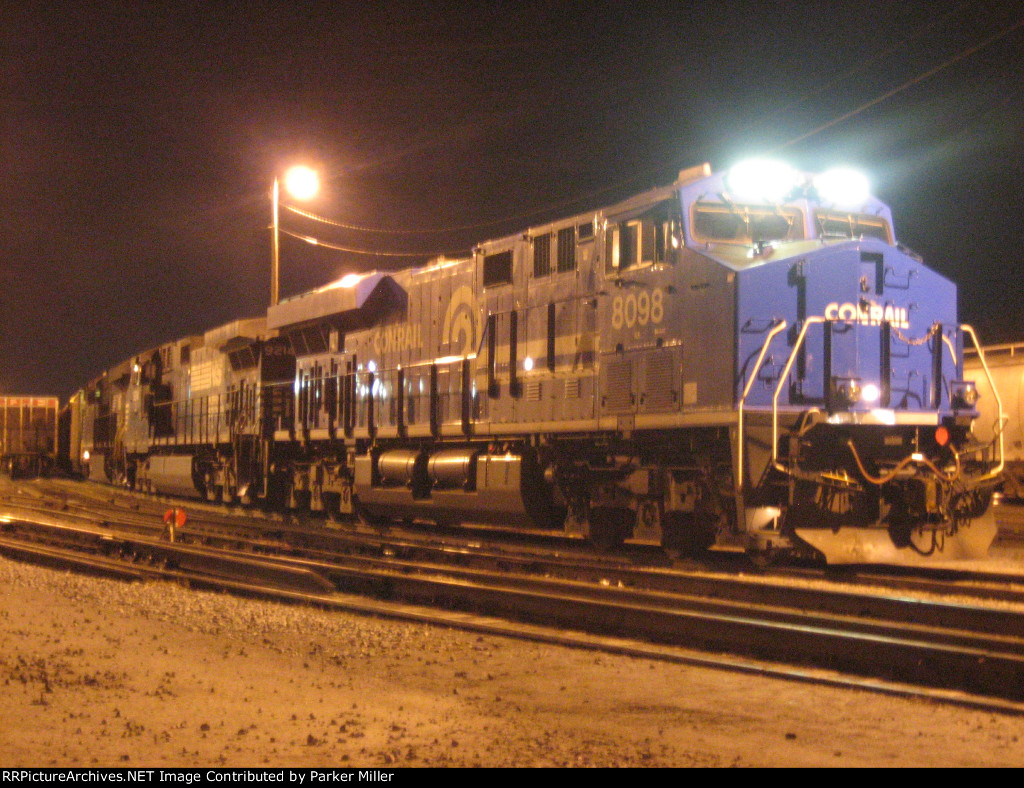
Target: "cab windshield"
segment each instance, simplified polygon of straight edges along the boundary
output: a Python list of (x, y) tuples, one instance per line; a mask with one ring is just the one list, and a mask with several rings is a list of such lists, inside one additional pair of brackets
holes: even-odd
[(829, 211), (815, 211), (815, 221), (819, 237), (842, 237), (854, 239), (864, 237), (873, 237), (884, 241), (888, 243), (892, 242), (890, 229), (886, 220), (881, 217), (867, 214), (860, 214)]
[(693, 234), (698, 241), (752, 244), (767, 241), (786, 241), (799, 240), (804, 237), (802, 215), (795, 208), (744, 204), (698, 203), (693, 207)]

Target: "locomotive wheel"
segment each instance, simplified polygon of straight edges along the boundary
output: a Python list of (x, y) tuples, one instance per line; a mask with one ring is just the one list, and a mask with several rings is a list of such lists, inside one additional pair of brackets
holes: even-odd
[(622, 546), (623, 542), (632, 535), (633, 528), (635, 521), (635, 513), (630, 509), (610, 507), (595, 507), (590, 509), (589, 522), (589, 541), (600, 551), (605, 552), (617, 549)]
[(283, 473), (272, 473), (266, 480), (266, 494), (263, 499), (264, 506), (269, 510), (274, 511), (284, 511), (289, 500), (290, 484), (290, 479)]

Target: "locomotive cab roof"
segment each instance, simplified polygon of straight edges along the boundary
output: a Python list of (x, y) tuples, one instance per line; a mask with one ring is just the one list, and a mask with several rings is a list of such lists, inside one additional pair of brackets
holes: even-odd
[(895, 244), (891, 212), (887, 205), (864, 190), (849, 199), (829, 194), (827, 177), (839, 171), (831, 171), (822, 175), (786, 169), (767, 171), (768, 180), (761, 189), (748, 183), (738, 183), (733, 170), (711, 174), (682, 183), (677, 181), (683, 213), (687, 246), (735, 270), (740, 270), (779, 258), (802, 254), (826, 245), (852, 242)]

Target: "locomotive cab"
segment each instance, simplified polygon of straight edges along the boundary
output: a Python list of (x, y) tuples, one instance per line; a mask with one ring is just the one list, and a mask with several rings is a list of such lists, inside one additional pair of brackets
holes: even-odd
[(973, 330), (957, 322), (955, 285), (923, 264), (922, 259), (895, 243), (889, 208), (864, 191), (854, 196), (836, 197), (814, 176), (795, 174), (780, 189), (777, 181), (739, 196), (728, 175), (683, 190), (684, 205), (689, 200), (688, 244), (736, 272), (736, 399), (740, 418), (735, 461), (744, 510), (737, 515), (755, 544), (798, 549), (809, 544), (833, 561), (907, 561), (942, 552), (947, 558), (983, 555), (994, 536), (994, 525), (974, 522), (986, 511), (1001, 462), (999, 446), (979, 446), (970, 432), (977, 400), (977, 383), (964, 379), (964, 341), (974, 342)]

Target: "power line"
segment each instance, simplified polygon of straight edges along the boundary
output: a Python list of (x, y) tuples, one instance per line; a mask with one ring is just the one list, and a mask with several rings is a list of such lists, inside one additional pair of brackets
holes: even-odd
[(771, 151), (773, 153), (805, 140), (846, 120), (927, 79), (951, 65), (972, 55), (1024, 26), (1024, 16), (1009, 27), (990, 37), (979, 44), (964, 50), (937, 66), (909, 80), (901, 85), (818, 127), (777, 147)]
[(498, 226), (520, 220), (549, 213), (557, 209), (589, 200), (603, 193), (620, 188), (636, 180), (648, 171), (643, 171), (631, 177), (588, 193), (553, 203), (524, 212), (490, 220), (467, 224), (444, 227), (423, 227), (403, 229), (390, 229), (340, 222), (282, 203), (280, 207), (303, 217), (332, 226), (357, 231), (382, 234), (407, 235), (424, 234), (443, 234), (481, 228)]
[(320, 240), (314, 237), (294, 232), (280, 226), (278, 232), (303, 241), (311, 245), (322, 247), (335, 251), (339, 251), (369, 256), (421, 258), (442, 257), (456, 258), (469, 254), (468, 250), (457, 252), (401, 252), (379, 251), (347, 247)]
[[(834, 85), (851, 77), (882, 58), (904, 47), (909, 43), (919, 38), (936, 27), (944, 24), (952, 17), (959, 13), (961, 9), (955, 8), (941, 17), (930, 22), (915, 32), (896, 43), (862, 60), (811, 91), (807, 92), (770, 113), (767, 118), (777, 118), (786, 114), (809, 99), (827, 91)], [(764, 126), (766, 118), (762, 116), (729, 134), (730, 138), (734, 138), (756, 126)]]
[[(593, 191), (521, 213), (485, 221), (445, 227), (422, 227), (402, 229), (389, 229), (336, 221), (283, 203), (281, 207), (305, 218), (331, 226), (361, 232), (391, 235), (444, 234), (496, 226), (550, 213), (564, 207), (592, 200), (602, 194), (625, 187), (642, 177), (650, 175), (660, 168), (652, 167), (634, 173), (631, 177)], [(1024, 26), (1024, 16), (1013, 24), (976, 45), (967, 48), (940, 64), (867, 102), (772, 149), (768, 153), (774, 153), (799, 143), (855, 116), (905, 90), (928, 79), (948, 67), (980, 51)], [(438, 256), (442, 253), (379, 252), (340, 246), (286, 230), (282, 232), (312, 244), (335, 250), (371, 256), (392, 257), (425, 257)], [(848, 77), (895, 49), (894, 45), (864, 60), (831, 80), (828, 84), (832, 84)], [(937, 25), (944, 23), (953, 15), (955, 10), (926, 25), (919, 31), (902, 41), (901, 45), (920, 36)], [(781, 114), (823, 91), (826, 87), (820, 87), (805, 94), (777, 112)]]

